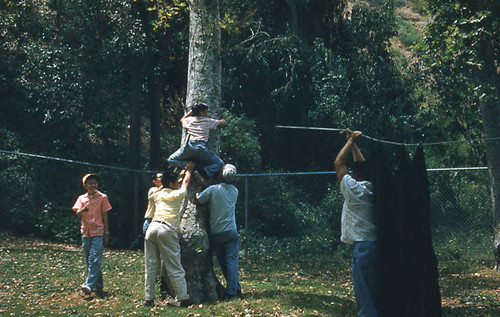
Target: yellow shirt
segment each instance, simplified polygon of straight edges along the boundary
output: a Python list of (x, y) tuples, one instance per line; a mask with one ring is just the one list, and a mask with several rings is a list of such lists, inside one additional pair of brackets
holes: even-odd
[(155, 195), (153, 194), (157, 193), (154, 191), (158, 188), (156, 187), (151, 187), (149, 191), (148, 192), (148, 203), (144, 218), (148, 218), (151, 219), (154, 217), (155, 211), (155, 199), (154, 201)]
[(154, 194), (155, 207), (155, 211), (153, 220), (160, 221), (168, 223), (172, 225), (176, 228), (178, 228), (180, 224), (180, 208), (183, 198), (187, 196), (187, 189), (181, 189), (174, 190), (169, 188), (165, 188), (160, 191)]

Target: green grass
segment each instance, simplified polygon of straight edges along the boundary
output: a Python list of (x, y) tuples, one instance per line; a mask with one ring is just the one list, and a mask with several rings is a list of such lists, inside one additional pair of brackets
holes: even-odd
[[(104, 264), (105, 293), (103, 297), (85, 296), (78, 291), (84, 280), (84, 264), (80, 246), (51, 243), (36, 240), (0, 235), (0, 316), (151, 316), (355, 316), (356, 312), (351, 280), (348, 252), (342, 248), (336, 253), (322, 253), (315, 256), (304, 256), (301, 252), (276, 255), (244, 255), (240, 262), (240, 280), (246, 298), (197, 305), (187, 308), (177, 308), (160, 301), (154, 308), (142, 307), (143, 296), (144, 258), (140, 251), (120, 250), (106, 250)], [(474, 271), (469, 266), (466, 273), (454, 270), (455, 266), (451, 261), (443, 264), (447, 269), (441, 275), (440, 283), (443, 297), (444, 316), (499, 316), (500, 275), (489, 269), (491, 262), (473, 261)]]

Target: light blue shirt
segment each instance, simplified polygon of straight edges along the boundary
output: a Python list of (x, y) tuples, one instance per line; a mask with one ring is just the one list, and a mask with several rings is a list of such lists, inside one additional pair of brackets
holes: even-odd
[(210, 186), (202, 192), (197, 194), (196, 196), (199, 202), (203, 204), (208, 203), (210, 212), (209, 219), (210, 229), (212, 233), (218, 233), (230, 230), (236, 230), (235, 209), (238, 194), (238, 190), (233, 184), (222, 183)]

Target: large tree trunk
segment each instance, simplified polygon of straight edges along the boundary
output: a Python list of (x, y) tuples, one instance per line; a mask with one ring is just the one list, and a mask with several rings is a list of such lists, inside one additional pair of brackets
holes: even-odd
[[(201, 102), (206, 103), (209, 107), (210, 112), (213, 117), (218, 117), (221, 98), (221, 77), (219, 7), (218, 0), (200, 0), (195, 2), (190, 9), (190, 28), (188, 77), (186, 103), (187, 111), (195, 104)], [(187, 199), (181, 212), (184, 212), (181, 223), (181, 239), (182, 261), (183, 266), (186, 271), (186, 279), (191, 300), (195, 303), (217, 300), (218, 296), (219, 283), (213, 270), (212, 251), (209, 241), (208, 232), (207, 209), (203, 206), (195, 206)], [(217, 152), (219, 148), (220, 134), (212, 130), (208, 146), (211, 150)], [(190, 198), (195, 193), (196, 187), (193, 182), (188, 190)], [(182, 142), (186, 141), (184, 134)]]
[(477, 75), (477, 81), (485, 91), (484, 95), (480, 100), (480, 109), (484, 127), (485, 136), (487, 139), (485, 143), (486, 147), (487, 160), (491, 182), (490, 190), (494, 224), (494, 249), (496, 261), (495, 270), (500, 271), (500, 139), (492, 139), (488, 140), (488, 138), (496, 138), (500, 137), (500, 106), (498, 102), (498, 86), (499, 84), (492, 39), (488, 37), (480, 42), (479, 52), (480, 58), (484, 63)]

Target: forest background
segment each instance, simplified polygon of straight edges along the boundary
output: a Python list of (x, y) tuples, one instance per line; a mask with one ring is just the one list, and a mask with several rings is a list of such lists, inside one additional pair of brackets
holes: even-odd
[[(316, 126), (359, 129), (371, 136), (410, 143), (450, 140), (463, 142), (426, 147), (427, 167), (486, 166), (485, 144), (474, 140), (484, 137), (479, 104), (493, 98), (497, 104), (497, 83), (477, 74), (489, 61), (498, 70), (498, 2), (488, 0), (474, 1), (395, 0), (391, 1), (324, 1), (320, 0), (270, 1), (253, 0), (241, 1), (221, 0), (222, 54), (222, 110), (212, 115), (227, 119), (229, 125), (221, 130), (220, 156), (226, 161), (237, 165), (240, 173), (315, 171), (331, 170), (334, 157), (344, 142), (343, 137), (329, 132), (276, 130), (276, 125)], [(186, 91), (188, 50), (188, 7), (185, 1), (63, 1), (7, 1), (0, 2), (0, 150), (36, 154), (139, 170), (162, 170), (166, 168), (166, 157), (178, 148), (181, 135), (179, 119), (182, 115)], [(2, 153), (0, 157), (0, 183), (3, 193), (0, 208), (1, 229), (58, 241), (78, 242), (78, 220), (71, 211), (72, 204), (83, 191), (80, 180), (83, 174), (91, 171), (100, 173), (102, 191), (108, 194), (113, 207), (110, 220), (112, 247), (135, 248), (141, 245), (140, 222), (146, 203), (145, 195), (150, 184), (148, 173), (135, 173), (119, 170), (42, 160)], [(330, 250), (338, 247), (340, 198), (332, 177), (293, 181), (285, 179), (261, 179), (249, 203), (254, 224), (247, 237), (297, 237), (300, 242), (308, 241), (317, 248)], [(477, 45), (483, 38), (493, 45), (486, 60)], [(290, 198), (300, 195), (301, 204), (293, 203)], [(476, 179), (467, 179), (474, 186)]]

